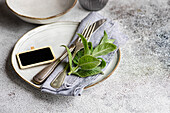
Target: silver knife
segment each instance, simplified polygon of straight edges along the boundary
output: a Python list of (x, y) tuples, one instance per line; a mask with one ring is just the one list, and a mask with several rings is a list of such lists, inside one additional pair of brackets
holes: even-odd
[[(46, 67), (33, 77), (33, 81), (35, 84), (39, 84), (43, 83), (54, 70), (59, 63), (67, 56), (67, 52), (65, 50), (64, 54), (63, 54), (57, 59), (49, 65)], [(90, 25), (91, 26), (95, 23), (96, 24), (94, 28), (94, 32), (93, 30), (94, 33), (106, 20), (107, 19), (102, 19), (98, 21), (97, 21)], [(76, 39), (72, 45), (71, 45), (69, 49), (70, 49), (71, 53), (75, 48), (75, 44), (77, 40)]]

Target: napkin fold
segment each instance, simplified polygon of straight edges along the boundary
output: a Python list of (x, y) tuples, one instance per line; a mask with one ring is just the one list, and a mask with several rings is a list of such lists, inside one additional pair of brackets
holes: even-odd
[[(72, 96), (79, 96), (81, 95), (84, 88), (85, 87), (92, 83), (100, 74), (83, 78), (73, 75), (66, 76), (63, 84), (60, 88), (56, 89), (52, 87), (51, 86), (50, 84), (52, 81), (57, 75), (60, 72), (64, 69), (65, 63), (66, 62), (68, 62), (68, 58), (65, 58), (63, 62), (58, 66), (56, 68), (44, 83), (42, 84), (41, 89), (42, 92), (46, 92), (59, 95)], [(107, 20), (98, 30), (93, 33), (90, 39), (94, 47), (98, 45), (100, 41), (104, 34), (104, 29), (108, 35), (108, 38), (111, 39), (115, 39), (115, 40), (114, 44), (118, 47), (117, 48), (114, 52), (112, 52), (107, 55), (102, 56), (102, 57), (106, 62), (106, 67), (102, 70), (104, 71), (107, 66), (112, 59), (115, 53), (121, 45), (125, 44), (125, 43), (127, 40), (127, 36), (122, 33), (120, 29), (119, 31), (119, 23), (115, 21), (110, 21), (112, 20), (108, 19)], [(82, 33), (82, 32), (85, 27), (89, 22), (92, 23), (97, 21), (101, 19), (107, 19), (96, 12), (92, 12), (86, 16), (81, 22), (77, 30), (77, 33)], [(77, 34), (75, 34), (75, 35), (69, 45), (69, 46), (78, 38)]]

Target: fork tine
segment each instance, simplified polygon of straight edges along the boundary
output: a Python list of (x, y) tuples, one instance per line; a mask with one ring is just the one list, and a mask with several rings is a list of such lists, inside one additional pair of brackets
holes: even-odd
[(87, 38), (88, 38), (89, 33), (90, 33), (93, 26), (94, 25), (90, 25), (88, 31), (84, 37)]
[(85, 33), (86, 29), (89, 25), (89, 23), (87, 24), (86, 25), (82, 33), (82, 35)]
[[(84, 29), (82, 33), (82, 34), (87, 40), (88, 41), (92, 34), (96, 25), (96, 23), (92, 24), (92, 26), (89, 22)], [(79, 41), (81, 41), (80, 37), (78, 40)]]
[[(84, 28), (82, 33), (80, 33), (84, 36), (88, 30), (90, 25), (89, 21), (88, 24), (86, 24), (85, 28)], [(76, 39), (78, 40), (78, 42), (82, 40), (80, 38)]]
[(85, 38), (88, 32), (89, 32), (90, 24), (91, 23), (88, 23), (88, 26), (89, 27), (85, 28), (85, 32), (82, 34)]
[(94, 23), (92, 28), (91, 32), (88, 33), (90, 33), (88, 37), (87, 36), (87, 40), (88, 42), (93, 32), (96, 25), (96, 23)]

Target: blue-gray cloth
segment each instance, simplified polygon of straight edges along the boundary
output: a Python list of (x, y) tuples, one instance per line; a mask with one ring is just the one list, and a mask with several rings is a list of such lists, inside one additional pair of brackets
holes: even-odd
[[(63, 85), (58, 89), (56, 89), (50, 86), (51, 81), (55, 78), (58, 73), (63, 70), (64, 66), (64, 65), (62, 62), (60, 65), (56, 67), (56, 68), (46, 81), (43, 84), (41, 88), (41, 91), (59, 95), (72, 96), (79, 96), (81, 95), (84, 88), (85, 87), (92, 83), (99, 75), (90, 76), (85, 78), (83, 78), (73, 75), (66, 76)], [(113, 43), (118, 46), (116, 47), (118, 48), (126, 42), (127, 38), (119, 29), (119, 25), (118, 22), (116, 22), (112, 21), (108, 19), (107, 20), (107, 21), (96, 31), (93, 33), (91, 38), (90, 39), (94, 47), (98, 45), (100, 41), (104, 34), (104, 29), (108, 35), (109, 38), (111, 39), (115, 39), (117, 40)], [(92, 23), (97, 21), (101, 19), (107, 19), (99, 14), (95, 12), (92, 12), (82, 20), (77, 30), (77, 33), (82, 33), (82, 32), (85, 27), (89, 22)], [(106, 62), (107, 66), (111, 60), (113, 58), (114, 54), (117, 50), (113, 51), (115, 52), (110, 53), (107, 55), (102, 56), (102, 57)], [(76, 40), (77, 36), (78, 35), (75, 35), (69, 45), (70, 45)], [(65, 61), (68, 61), (66, 57)], [(105, 69), (104, 67), (103, 71)]]

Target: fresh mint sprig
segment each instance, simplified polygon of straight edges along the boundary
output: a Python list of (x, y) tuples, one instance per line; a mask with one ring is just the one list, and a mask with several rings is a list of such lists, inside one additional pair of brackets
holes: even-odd
[[(114, 40), (115, 39), (108, 39), (107, 33), (104, 30), (104, 35), (101, 40), (99, 44), (94, 49), (92, 43), (93, 42), (88, 42), (82, 34), (78, 34), (78, 35), (81, 39), (84, 46), (84, 49), (77, 52), (76, 56), (72, 59), (72, 55), (68, 47), (63, 45), (66, 49), (68, 53), (68, 55), (70, 71), (68, 74), (74, 74), (80, 77), (86, 77), (98, 74), (102, 74), (104, 73), (100, 70), (103, 69), (106, 65), (106, 61), (98, 56), (107, 55), (109, 53), (114, 51), (117, 47), (117, 46), (113, 44)], [(73, 62), (73, 64), (72, 65), (72, 60)], [(74, 67), (73, 65), (74, 64)]]

